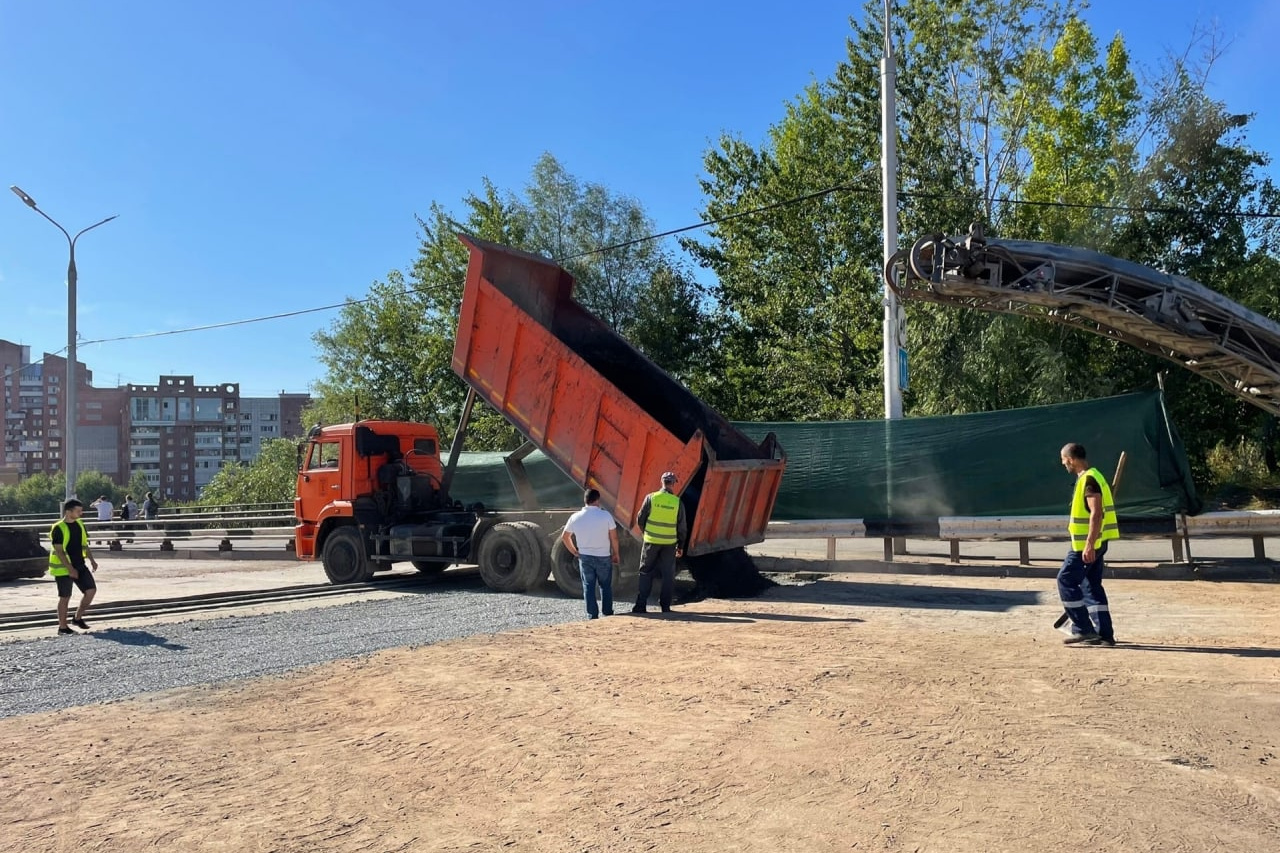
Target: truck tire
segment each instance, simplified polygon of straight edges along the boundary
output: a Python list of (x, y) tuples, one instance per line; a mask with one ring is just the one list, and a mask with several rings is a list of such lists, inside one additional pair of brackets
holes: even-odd
[(449, 564), (443, 562), (427, 561), (412, 561), (413, 567), (420, 573), (425, 576), (435, 576), (441, 574), (448, 568)]
[(544, 556), (545, 548), (538, 535), (536, 524), (532, 532), (520, 522), (502, 522), (494, 525), (485, 532), (480, 543), (477, 561), (483, 583), (492, 590), (503, 592), (522, 592), (538, 584), (546, 577), (547, 561)]
[(345, 525), (331, 532), (326, 539), (322, 557), (324, 570), (331, 583), (340, 584), (367, 582), (374, 573), (369, 561), (364, 538), (354, 525)]
[(552, 577), (557, 587), (567, 596), (574, 598), (583, 598), (583, 593), (580, 570), (577, 559), (571, 554), (558, 535), (551, 549)]
[(539, 569), (532, 573), (532, 580), (526, 589), (533, 589), (548, 579), (551, 574), (551, 557), (550, 552), (551, 542), (537, 523), (528, 521), (518, 521), (513, 523), (517, 527), (525, 531), (533, 547), (537, 549)]
[[(581, 575), (578, 561), (569, 551), (562, 541), (562, 528), (557, 534), (551, 548), (552, 575), (557, 587), (567, 596), (575, 598), (583, 598)], [(629, 535), (620, 530), (619, 537), (620, 563), (613, 566), (613, 588), (616, 592), (620, 585), (622, 569), (629, 557), (628, 541), (633, 541)], [(636, 550), (631, 570), (633, 574), (638, 563), (638, 550)]]

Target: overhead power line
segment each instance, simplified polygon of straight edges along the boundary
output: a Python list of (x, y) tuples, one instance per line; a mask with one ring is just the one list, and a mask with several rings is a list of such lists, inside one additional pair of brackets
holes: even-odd
[[(1280, 220), (1280, 211), (1266, 212), (1214, 209), (1194, 211), (1186, 208), (1110, 205), (1007, 198), (940, 194), (906, 190), (898, 192), (899, 198), (909, 198), (952, 201), (988, 206), (1001, 205), (1094, 210), (1098, 211), (1155, 214), (1176, 214), (1223, 218)], [(851, 183), (842, 183), (824, 189), (681, 227), (578, 253), (556, 260), (560, 263), (630, 247), (639, 244), (752, 216), (842, 192), (880, 195), (880, 188), (862, 186)]]
[(343, 300), (344, 302), (298, 310), (236, 320), (177, 329), (150, 332), (82, 341), (81, 346), (86, 345), (138, 340), (232, 327), (298, 316), (341, 308), (349, 304), (357, 304), (369, 301), (374, 297), (366, 297), (362, 299)]
[[(943, 194), (907, 190), (899, 193), (899, 197), (962, 202), (977, 205), (1004, 205), (1096, 210), (1110, 212), (1153, 214), (1178, 214), (1230, 218), (1280, 220), (1280, 212), (1262, 212), (1212, 209), (1195, 211), (1189, 209), (1096, 204)], [(780, 200), (749, 209), (573, 254), (555, 260), (560, 263), (618, 250), (661, 239), (754, 216), (843, 192), (878, 194), (880, 189), (846, 182), (816, 191)], [(228, 328), (334, 310), (371, 301), (377, 297), (367, 297), (296, 310), (211, 324), (81, 341), (81, 345), (89, 345), (140, 340)], [(408, 287), (399, 292), (404, 295), (431, 292), (434, 288)]]

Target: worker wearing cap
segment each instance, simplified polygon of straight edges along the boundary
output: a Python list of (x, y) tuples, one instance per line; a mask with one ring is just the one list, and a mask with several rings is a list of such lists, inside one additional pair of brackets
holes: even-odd
[(1112, 646), (1116, 644), (1108, 600), (1102, 581), (1107, 544), (1120, 538), (1113, 494), (1103, 474), (1089, 463), (1085, 446), (1071, 442), (1061, 449), (1060, 460), (1065, 469), (1076, 478), (1069, 522), (1070, 549), (1057, 578), (1060, 599), (1072, 623), (1071, 635), (1062, 641), (1069, 645), (1075, 644)]
[(664, 472), (661, 477), (662, 489), (646, 496), (637, 518), (637, 523), (643, 532), (643, 543), (640, 565), (638, 596), (632, 613), (644, 613), (651, 592), (654, 575), (661, 572), (660, 604), (662, 612), (670, 612), (674, 592), (675, 560), (683, 555), (683, 547), (688, 535), (686, 516), (682, 503), (674, 491), (677, 479), (673, 472)]

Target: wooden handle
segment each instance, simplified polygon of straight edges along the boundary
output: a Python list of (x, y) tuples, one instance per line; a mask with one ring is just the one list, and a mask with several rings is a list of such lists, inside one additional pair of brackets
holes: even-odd
[(1112, 496), (1114, 501), (1124, 470), (1127, 458), (1127, 453), (1122, 451), (1119, 458), (1116, 470), (1111, 483)]

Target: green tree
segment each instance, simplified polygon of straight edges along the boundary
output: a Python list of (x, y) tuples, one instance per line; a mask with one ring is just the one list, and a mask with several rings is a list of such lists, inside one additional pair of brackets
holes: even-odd
[[(722, 323), (722, 378), (717, 403), (739, 418), (877, 417), (883, 413), (881, 331), (881, 217), (878, 173), (880, 100), (878, 70), (885, 35), (878, 2), (870, 2), (854, 25), (848, 55), (828, 80), (807, 86), (759, 147), (727, 135), (705, 156), (706, 217), (721, 220), (705, 240), (686, 244), (697, 260), (716, 275)], [(1045, 53), (1075, 6), (1046, 0), (979, 0), (972, 2), (912, 0), (894, 5), (899, 64), (901, 222), (904, 235), (961, 231), (976, 218), (992, 221), (999, 212), (990, 199), (1022, 188), (1031, 167), (1026, 138), (1033, 125), (1028, 103), (1054, 86)], [(989, 363), (1007, 366), (1008, 354), (989, 351), (980, 358), (937, 358), (970, 354), (994, 320), (911, 306), (916, 392), (908, 398), (919, 412), (968, 408), (991, 397), (993, 384), (982, 381)], [(795, 204), (778, 203), (839, 185), (844, 189)], [(1017, 369), (1001, 383), (1017, 394), (1025, 379)], [(1005, 340), (1021, 336), (1021, 326), (997, 327)]]
[(83, 471), (77, 475), (75, 492), (77, 496), (86, 506), (100, 497), (106, 497), (117, 509), (123, 498), (124, 491), (107, 476), (99, 472), (93, 471)]
[(200, 503), (209, 506), (288, 502), (295, 497), (297, 469), (297, 443), (289, 439), (273, 439), (263, 443), (258, 456), (249, 465), (228, 465), (220, 469), (202, 491)]
[[(1136, 120), (1143, 106), (1123, 40), (1117, 35), (1102, 58), (1088, 26), (1062, 8), (1048, 15), (1069, 15), (1052, 41), (1044, 28), (1015, 27), (1028, 38), (1016, 52), (1019, 63), (997, 85), (1009, 122), (1016, 122), (1019, 144), (996, 159), (1011, 164), (1006, 191), (1016, 191), (1022, 204), (990, 206), (986, 214), (999, 236), (1047, 240), (1101, 249), (1117, 226), (1120, 214), (1097, 207), (1120, 204), (1135, 180)], [(1116, 385), (1112, 374), (1091, 367), (1117, 345), (1043, 321), (935, 306), (913, 307), (913, 393), (909, 395), (912, 410), (924, 414), (976, 411), (1059, 402), (1130, 390)], [(924, 229), (908, 233), (908, 240), (938, 229), (925, 212), (915, 212)], [(983, 77), (996, 81), (990, 69)]]
[(689, 271), (670, 261), (662, 260), (654, 271), (643, 298), (638, 300), (625, 333), (627, 339), (661, 368), (699, 393), (706, 391), (710, 377), (715, 374), (718, 340), (712, 314), (713, 305), (707, 288), (698, 283)]
[[(427, 216), (418, 220), (421, 236), (417, 258), (408, 273), (393, 272), (385, 282), (376, 282), (363, 300), (351, 300), (330, 327), (314, 336), (327, 375), (313, 387), (315, 403), (308, 413), (308, 423), (339, 423), (358, 417), (418, 421), (434, 424), (448, 442), (460, 416), (467, 389), (450, 368), (468, 253), (456, 236), (457, 232), (562, 259), (579, 283), (574, 296), (614, 328), (625, 331), (640, 322), (649, 289), (670, 287), (660, 254), (647, 241), (606, 253), (594, 250), (644, 237), (653, 226), (636, 201), (614, 194), (598, 184), (580, 182), (547, 153), (538, 161), (522, 197), (503, 192), (486, 180), (481, 191), (463, 198), (461, 218), (455, 218), (442, 204), (433, 203)], [(518, 432), (482, 403), (473, 414), (468, 433), (468, 446), (474, 449), (511, 450), (523, 441)]]
[[(1192, 279), (1268, 316), (1280, 317), (1280, 263), (1275, 260), (1280, 245), (1275, 221), (1248, 215), (1280, 210), (1280, 193), (1266, 174), (1269, 158), (1249, 144), (1246, 133), (1252, 117), (1236, 114), (1205, 92), (1206, 76), (1177, 62), (1153, 95), (1149, 110), (1153, 150), (1143, 164), (1126, 202), (1141, 211), (1128, 217), (1117, 230), (1107, 252)], [(1188, 371), (1172, 370), (1165, 379), (1171, 414), (1183, 434), (1198, 482), (1213, 486), (1208, 465), (1209, 452), (1220, 445), (1235, 447), (1242, 438), (1263, 449), (1274, 473), (1278, 437), (1274, 418)], [(1126, 348), (1117, 348), (1097, 366), (1119, 384), (1151, 384), (1156, 373), (1170, 370), (1169, 362)]]
[(146, 476), (142, 471), (135, 471), (131, 477), (125, 490), (128, 495), (132, 496), (135, 501), (140, 507), (146, 493), (152, 489)]
[[(837, 192), (815, 195), (802, 203), (778, 206), (780, 202), (842, 184), (869, 189), (876, 156), (874, 134), (856, 133), (854, 123), (839, 120), (846, 107), (827, 85), (813, 84), (788, 108), (785, 118), (770, 131), (768, 144), (758, 149), (737, 137), (725, 136), (704, 160), (705, 218), (717, 220), (704, 241), (686, 241), (686, 248), (717, 277), (717, 322), (723, 329), (720, 344), (723, 371), (711, 401), (733, 418), (769, 420), (874, 416), (879, 410), (876, 369), (879, 358), (878, 327), (866, 321), (878, 312), (880, 276), (868, 262), (880, 240), (874, 205), (860, 192)], [(770, 208), (765, 215), (744, 215), (758, 208)]]
[(13, 487), (13, 500), (16, 505), (16, 511), (25, 514), (39, 513), (55, 515), (59, 513), (65, 492), (65, 478), (60, 474), (55, 476), (45, 473), (37, 473), (23, 479)]
[[(376, 282), (363, 300), (351, 300), (330, 328), (314, 336), (327, 374), (314, 388), (316, 402), (310, 413), (321, 423), (345, 422), (358, 417), (427, 422), (450, 434), (459, 416), (466, 389), (450, 368), (454, 337), (468, 254), (455, 235), (461, 230), (482, 239), (516, 245), (523, 243), (524, 224), (517, 206), (486, 181), (483, 193), (463, 199), (468, 215), (462, 222), (455, 221), (440, 204), (433, 204), (427, 217), (418, 219), (422, 234), (417, 259), (408, 276), (393, 271), (386, 282)], [(480, 436), (480, 443), (513, 446), (517, 438), (498, 416), (481, 406), (473, 417), (472, 436)]]

